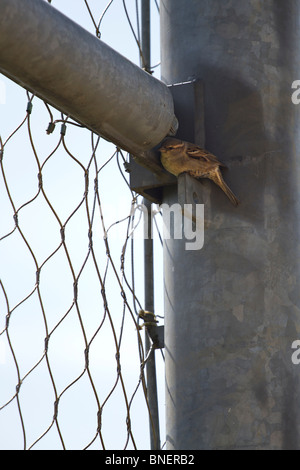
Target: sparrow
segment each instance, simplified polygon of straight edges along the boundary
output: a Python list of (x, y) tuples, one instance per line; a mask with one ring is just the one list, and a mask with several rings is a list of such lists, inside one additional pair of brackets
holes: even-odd
[(230, 200), (233, 205), (237, 206), (239, 201), (225, 182), (220, 171), (220, 166), (225, 167), (225, 165), (218, 160), (216, 156), (194, 144), (174, 138), (167, 138), (158, 149), (161, 154), (161, 163), (166, 170), (177, 177), (183, 173), (187, 173), (196, 179), (205, 178), (210, 179), (221, 188)]

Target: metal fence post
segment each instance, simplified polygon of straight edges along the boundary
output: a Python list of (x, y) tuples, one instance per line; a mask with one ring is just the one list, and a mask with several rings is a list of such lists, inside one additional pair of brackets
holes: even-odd
[[(144, 203), (146, 210), (144, 214), (144, 274), (145, 310), (154, 313), (154, 283), (153, 260), (154, 253), (153, 251), (151, 202), (144, 197)], [(160, 434), (159, 423), (158, 400), (157, 389), (156, 372), (155, 349), (152, 350), (146, 364), (147, 390), (147, 396), (149, 405), (150, 417), (149, 416), (150, 444), (151, 450), (160, 450)], [(145, 71), (150, 73), (151, 57), (150, 11), (150, 0), (141, 0), (141, 30), (142, 42), (141, 46), (142, 52), (141, 64)], [(151, 348), (151, 343), (148, 330), (146, 327), (145, 336), (146, 354), (148, 354)]]

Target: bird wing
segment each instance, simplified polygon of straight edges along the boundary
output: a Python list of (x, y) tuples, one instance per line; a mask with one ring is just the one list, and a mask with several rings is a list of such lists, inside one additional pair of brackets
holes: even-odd
[(187, 147), (186, 151), (188, 155), (188, 156), (201, 162), (215, 166), (216, 164), (220, 166), (225, 166), (224, 164), (217, 159), (215, 155), (214, 155), (208, 151), (199, 147), (199, 146), (191, 144), (190, 143)]

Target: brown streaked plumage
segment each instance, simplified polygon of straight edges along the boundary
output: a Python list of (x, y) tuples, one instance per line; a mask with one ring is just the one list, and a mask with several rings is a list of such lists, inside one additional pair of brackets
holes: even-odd
[(177, 177), (182, 173), (187, 173), (196, 178), (209, 178), (223, 190), (234, 206), (238, 206), (239, 201), (224, 181), (220, 170), (220, 166), (225, 166), (216, 157), (216, 156), (194, 144), (174, 138), (167, 138), (163, 143), (159, 149), (161, 156), (161, 162), (165, 169)]

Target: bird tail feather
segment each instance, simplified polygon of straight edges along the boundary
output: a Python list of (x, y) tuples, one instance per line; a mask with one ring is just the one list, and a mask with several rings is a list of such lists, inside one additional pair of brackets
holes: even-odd
[(225, 182), (220, 171), (220, 170), (211, 175), (211, 179), (221, 188), (230, 200), (231, 201), (233, 205), (237, 206), (239, 204), (239, 200), (237, 198)]

